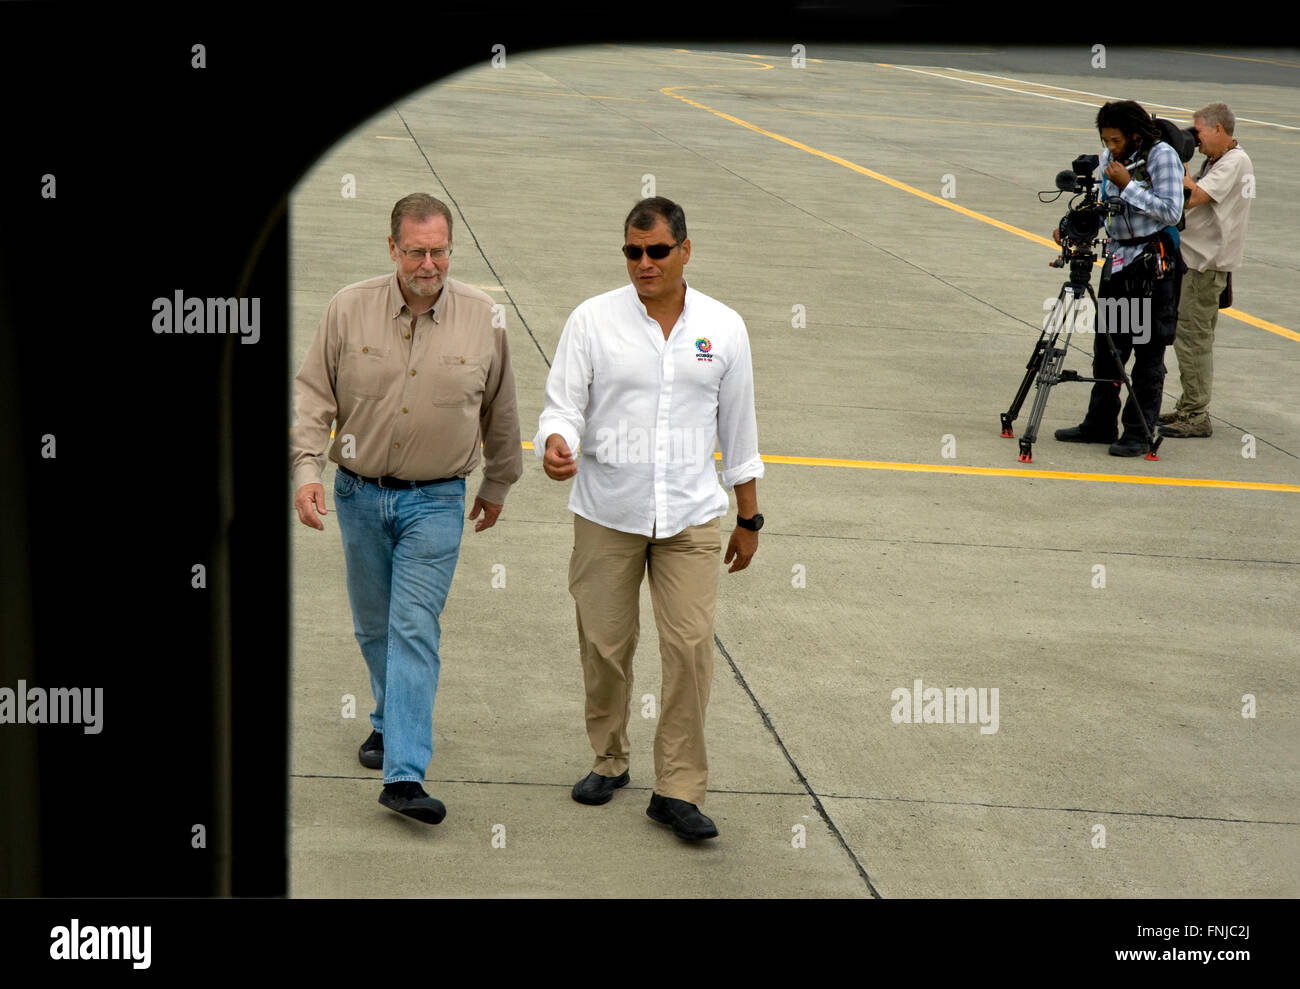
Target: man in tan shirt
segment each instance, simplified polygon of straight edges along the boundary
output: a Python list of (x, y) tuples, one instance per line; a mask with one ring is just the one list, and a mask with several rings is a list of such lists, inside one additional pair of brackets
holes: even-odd
[(1253, 163), (1234, 137), (1235, 115), (1225, 103), (1212, 103), (1196, 113), (1192, 119), (1198, 145), (1206, 159), (1195, 179), (1185, 174), (1184, 187), (1191, 193), (1187, 201), (1185, 228), (1181, 237), (1181, 253), (1189, 269), (1183, 280), (1174, 350), (1178, 361), (1182, 392), (1173, 410), (1160, 416), (1160, 435), (1173, 438), (1210, 437), (1213, 431), (1208, 410), (1212, 390), (1214, 338), (1221, 298), (1229, 284), (1230, 274), (1242, 265), (1246, 227), (1251, 203), (1255, 195)]
[(303, 524), (321, 530), (327, 510), (322, 482), (325, 454), (338, 465), (333, 482), (356, 637), (367, 665), (375, 701), (371, 733), (358, 752), (363, 766), (383, 770), (381, 805), (434, 825), (445, 817), (444, 806), (421, 786), (432, 754), (432, 712), (439, 670), (440, 617), (454, 573), (464, 521), (466, 478), (484, 459), (484, 476), (469, 515), (478, 533), (496, 524), (509, 488), (523, 473), (515, 388), (507, 336), (487, 294), (447, 278), (452, 250), (452, 216), (442, 201), (415, 193), (394, 205), (388, 247), (397, 271), (348, 286), (331, 298), (295, 383), (292, 467), (296, 511)]

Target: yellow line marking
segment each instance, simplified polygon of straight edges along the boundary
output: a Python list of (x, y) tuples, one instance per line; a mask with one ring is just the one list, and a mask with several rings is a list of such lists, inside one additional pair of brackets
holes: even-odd
[(1300, 68), (1300, 63), (1287, 62), (1271, 59), (1244, 57), (1205, 52), (1171, 49), (1163, 49), (1175, 53), (1186, 54), (1231, 60), (1236, 60), (1279, 65), (1285, 67)]
[[(1300, 493), (1300, 485), (1191, 478), (1101, 474), (1040, 470), (978, 467), (822, 458), (814, 458), (768, 455), (759, 457), (763, 463), (879, 470), (985, 476), (1042, 478), (1112, 483), (1126, 483), (1273, 491)], [(521, 445), (525, 450), (533, 450), (535, 445), (525, 440)], [(714, 458), (721, 462), (721, 453), (714, 451)]]
[(953, 211), (988, 224), (1056, 251), (1057, 245), (1047, 239), (928, 193), (852, 162), (839, 156), (830, 154), (803, 143), (757, 126), (741, 119), (674, 92), (675, 89), (719, 88), (710, 86), (681, 86), (661, 88), (660, 92), (762, 135), (851, 170)]
[(1018, 123), (1012, 125), (1005, 121), (982, 121), (876, 114), (869, 114), (839, 111), (804, 110), (781, 107), (766, 108), (766, 112), (788, 114), (915, 122), (923, 122), (939, 124), (952, 124), (964, 126), (1005, 128), (1012, 126), (1019, 130), (1045, 130), (1089, 134), (1093, 133), (1092, 128), (1057, 125), (1034, 125)]
[(1194, 478), (1101, 474), (1044, 470), (997, 468), (834, 459), (764, 456), (760, 460), (766, 463), (842, 467), (861, 469), (986, 476), (1042, 478), (1110, 483), (1121, 483), (1275, 491), (1300, 493), (1300, 485)]
[[(767, 455), (759, 457), (762, 463), (859, 469), (948, 474), (974, 476), (1015, 477), (1085, 481), (1107, 483), (1120, 483), (1300, 493), (1300, 485), (1260, 482), (1248, 482), (1214, 479), (1102, 474), (1041, 470), (907, 463), (825, 458), (816, 458)], [(525, 450), (535, 450), (534, 443), (522, 440), (521, 447)], [(714, 459), (721, 462), (721, 453), (714, 451)], [(334, 430), (329, 437), (334, 439)]]
[[(941, 198), (859, 165), (839, 156), (830, 154), (803, 143), (766, 129), (677, 93), (675, 89), (707, 89), (726, 88), (718, 85), (710, 86), (681, 85), (661, 88), (659, 92), (759, 134), (841, 166), (932, 203), (1057, 251), (1059, 247), (1053, 241)], [(1300, 333), (1234, 309), (1224, 309), (1224, 313), (1256, 327), (1289, 339), (1300, 341)]]
[[(1117, 99), (1111, 96), (993, 74), (943, 67), (943, 72), (886, 63), (873, 63), (881, 67), (897, 69), (945, 79), (1059, 101), (1091, 106), (1096, 104), (1070, 99), (1028, 89), (1016, 89), (964, 77), (977, 76), (987, 79), (995, 79), (1038, 89), (1089, 96), (1108, 101)], [(1143, 105), (1150, 109), (1172, 110), (1188, 114), (1189, 122), (1196, 109), (1148, 101), (1144, 101)], [(1297, 131), (1300, 127), (1238, 116), (1236, 121)]]
[(1300, 333), (1274, 323), (1269, 322), (1234, 308), (1224, 308), (1220, 312), (1253, 326), (1295, 341), (1300, 341)]

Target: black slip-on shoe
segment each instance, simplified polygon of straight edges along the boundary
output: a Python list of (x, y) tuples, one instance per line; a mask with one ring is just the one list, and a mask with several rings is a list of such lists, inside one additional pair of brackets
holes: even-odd
[(1108, 447), (1109, 455), (1121, 457), (1136, 457), (1145, 454), (1148, 448), (1146, 443), (1143, 439), (1134, 437), (1122, 437)]
[(429, 824), (438, 824), (445, 818), (446, 810), (442, 802), (428, 795), (419, 783), (411, 782), (386, 784), (378, 799), (381, 804), (401, 814)]
[(1081, 425), (1077, 426), (1059, 429), (1055, 431), (1054, 436), (1057, 441), (1066, 442), (1089, 443), (1113, 443), (1116, 439), (1115, 434), (1104, 435), (1087, 430)]
[(384, 752), (382, 733), (373, 730), (369, 737), (363, 742), (358, 751), (359, 761), (365, 767), (371, 769), (382, 769)]
[(575, 784), (572, 790), (573, 799), (584, 804), (593, 805), (604, 804), (610, 800), (615, 789), (626, 786), (630, 779), (629, 771), (625, 771), (617, 777), (606, 777), (592, 771), (586, 777)]
[(652, 793), (650, 803), (646, 811), (647, 816), (659, 823), (670, 825), (675, 835), (683, 840), (692, 841), (716, 837), (719, 832), (712, 820), (699, 811), (697, 805), (675, 798), (668, 798)]

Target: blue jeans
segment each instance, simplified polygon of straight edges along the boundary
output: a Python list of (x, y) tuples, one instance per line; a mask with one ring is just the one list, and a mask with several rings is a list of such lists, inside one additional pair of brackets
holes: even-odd
[(337, 471), (334, 482), (335, 503), (346, 561), (347, 585), (356, 636), (368, 668), (375, 706), (370, 718), (373, 728), (384, 736), (384, 784), (406, 781), (422, 782), (433, 752), (432, 715), (439, 670), (440, 615), (448, 595), (458, 557), (464, 521), (465, 482), (463, 478), (419, 488), (380, 488)]

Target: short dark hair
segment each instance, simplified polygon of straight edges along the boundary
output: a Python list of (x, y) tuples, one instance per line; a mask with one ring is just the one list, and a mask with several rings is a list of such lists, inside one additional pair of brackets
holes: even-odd
[(390, 230), (393, 240), (398, 242), (402, 221), (409, 218), (414, 221), (424, 221), (436, 215), (442, 216), (446, 221), (449, 241), (451, 240), (453, 223), (451, 212), (443, 202), (429, 195), (422, 193), (414, 193), (403, 198), (396, 203), (392, 211)]
[(658, 196), (640, 200), (627, 215), (624, 225), (624, 237), (631, 226), (639, 230), (651, 230), (659, 218), (666, 222), (675, 241), (681, 243), (687, 239), (687, 228), (683, 210), (678, 204), (664, 197)]
[(1148, 148), (1162, 139), (1161, 131), (1149, 113), (1137, 101), (1127, 100), (1108, 102), (1099, 109), (1096, 119), (1096, 125), (1099, 131), (1106, 128), (1116, 128), (1127, 138), (1137, 134), (1139, 147)]

